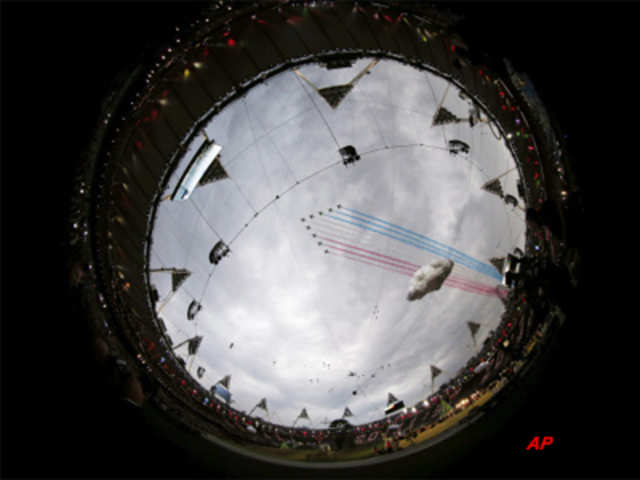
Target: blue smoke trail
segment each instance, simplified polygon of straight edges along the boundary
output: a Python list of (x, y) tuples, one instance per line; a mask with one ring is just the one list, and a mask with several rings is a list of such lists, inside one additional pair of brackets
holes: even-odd
[[(502, 276), (490, 265), (481, 262), (466, 254), (446, 245), (411, 231), (377, 218), (362, 213), (351, 209), (347, 209), (361, 215), (376, 219), (377, 222), (382, 222), (397, 228), (397, 230), (383, 226), (361, 218), (339, 212), (335, 212), (346, 217), (350, 217), (362, 223), (357, 223), (353, 221), (331, 215), (327, 216), (341, 222), (351, 224), (363, 229), (375, 232), (401, 242), (419, 249), (424, 250), (444, 258), (450, 258), (457, 263), (497, 280), (502, 280)], [(412, 238), (398, 230), (404, 230), (416, 236), (426, 239), (428, 242), (420, 239)], [(386, 230), (395, 234), (396, 236), (378, 229), (380, 228)], [(368, 222), (371, 226), (363, 225)]]

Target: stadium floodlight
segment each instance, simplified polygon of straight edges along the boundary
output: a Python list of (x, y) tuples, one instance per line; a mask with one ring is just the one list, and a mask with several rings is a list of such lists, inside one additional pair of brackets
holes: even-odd
[(171, 200), (187, 200), (194, 190), (213, 162), (222, 150), (222, 146), (218, 145), (213, 140), (206, 139), (196, 153), (194, 158), (185, 171), (176, 188), (171, 196)]
[(231, 393), (229, 390), (219, 383), (211, 387), (210, 392), (214, 397), (223, 400), (227, 404), (231, 404)]
[(401, 400), (388, 405), (384, 412), (386, 416), (397, 411), (404, 408), (404, 402)]

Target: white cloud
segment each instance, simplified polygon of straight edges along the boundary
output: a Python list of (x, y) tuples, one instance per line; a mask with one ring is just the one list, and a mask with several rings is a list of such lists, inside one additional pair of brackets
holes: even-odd
[(412, 301), (422, 299), (426, 294), (440, 289), (445, 280), (449, 276), (454, 265), (454, 261), (450, 260), (437, 260), (428, 265), (423, 266), (415, 272), (409, 282), (409, 288), (407, 294), (407, 300)]

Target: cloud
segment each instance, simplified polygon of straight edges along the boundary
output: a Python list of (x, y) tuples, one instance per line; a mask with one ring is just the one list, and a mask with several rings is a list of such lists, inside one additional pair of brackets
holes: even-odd
[(440, 289), (442, 285), (453, 269), (454, 263), (451, 259), (443, 260), (437, 260), (428, 265), (423, 266), (415, 272), (409, 282), (409, 288), (407, 294), (407, 300), (412, 301), (422, 299), (426, 294)]

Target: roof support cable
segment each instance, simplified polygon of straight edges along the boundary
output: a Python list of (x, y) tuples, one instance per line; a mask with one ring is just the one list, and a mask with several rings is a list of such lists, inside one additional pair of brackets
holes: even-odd
[(297, 73), (296, 77), (301, 87), (305, 92), (309, 98), (318, 113), (325, 124), (338, 149), (341, 148), (339, 143), (331, 128), (326, 119), (318, 107), (310, 93), (305, 89), (300, 78), (301, 74)]

